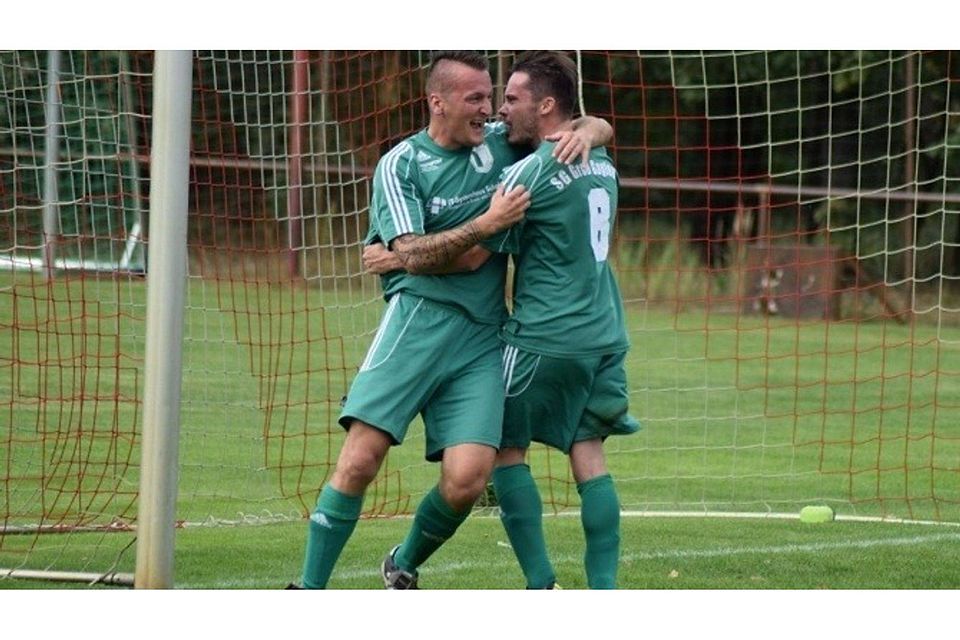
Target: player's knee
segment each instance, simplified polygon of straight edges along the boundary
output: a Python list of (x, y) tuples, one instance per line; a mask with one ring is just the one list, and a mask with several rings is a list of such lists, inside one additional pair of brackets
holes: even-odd
[(441, 494), (450, 507), (457, 511), (461, 511), (472, 506), (480, 495), (485, 491), (489, 475), (489, 469), (471, 468), (445, 474), (441, 481)]
[(352, 449), (340, 457), (336, 466), (334, 481), (335, 486), (356, 492), (358, 489), (362, 491), (372, 482), (378, 472), (381, 461), (381, 457), (374, 451), (358, 449)]
[(382, 432), (357, 420), (352, 426), (338, 458), (332, 481), (335, 487), (350, 494), (362, 493), (375, 477), (390, 446), (389, 436)]
[(449, 486), (449, 485), (442, 493), (444, 500), (454, 512), (460, 513), (472, 507), (482, 492), (477, 490), (472, 487)]

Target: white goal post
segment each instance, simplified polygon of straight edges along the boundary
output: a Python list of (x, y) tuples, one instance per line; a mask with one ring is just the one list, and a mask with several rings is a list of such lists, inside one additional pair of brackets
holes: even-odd
[(187, 234), (188, 178), (192, 92), (192, 51), (158, 51), (156, 55), (150, 206), (151, 271), (147, 302), (144, 414), (142, 457), (137, 533), (136, 588), (172, 588), (179, 450), (181, 363), (187, 257)]

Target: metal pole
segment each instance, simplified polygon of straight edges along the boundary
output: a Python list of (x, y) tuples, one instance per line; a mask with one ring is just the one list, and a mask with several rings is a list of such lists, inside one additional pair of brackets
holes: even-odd
[(127, 573), (110, 573), (102, 574), (87, 572), (70, 572), (9, 569), (0, 568), (0, 576), (6, 578), (30, 580), (45, 580), (57, 582), (77, 582), (89, 585), (100, 584), (124, 586), (132, 586), (134, 582), (134, 575)]
[[(905, 116), (904, 139), (905, 160), (904, 169), (904, 186), (910, 193), (916, 193), (917, 187), (915, 172), (916, 115), (915, 62), (915, 54), (909, 53), (906, 58), (905, 65)], [(909, 308), (913, 309), (914, 284), (911, 282), (914, 276), (914, 253), (917, 200), (913, 198), (904, 203), (905, 221), (903, 228), (903, 241), (905, 246), (904, 259), (904, 277), (908, 284)]]
[(495, 101), (493, 106), (494, 112), (503, 104), (503, 98), (505, 89), (506, 77), (506, 56), (507, 54), (505, 50), (497, 50), (496, 55)]
[(294, 54), (292, 88), (289, 104), (291, 122), (289, 141), (287, 203), (288, 225), (288, 273), (290, 278), (296, 278), (299, 272), (299, 253), (302, 246), (302, 162), (303, 144), (302, 140), (304, 125), (307, 119), (308, 93), (308, 52), (304, 50), (295, 50)]
[[(857, 198), (867, 200), (888, 200), (894, 202), (925, 202), (943, 204), (960, 204), (960, 194), (950, 192), (918, 191), (913, 188), (881, 189), (863, 190), (854, 188), (781, 185), (770, 182), (738, 182), (724, 183), (674, 178), (639, 178), (621, 177), (620, 189), (642, 189), (693, 192), (730, 193), (740, 195), (748, 193), (831, 199), (844, 198)], [(305, 171), (320, 181), (324, 180), (323, 176), (342, 176), (350, 180), (373, 177), (375, 167), (359, 164), (354, 157), (348, 162), (329, 163), (316, 159), (324, 156), (324, 142), (321, 138), (321, 149), (304, 164)], [(288, 162), (268, 159), (248, 159), (193, 156), (190, 161), (190, 167), (211, 167), (221, 169), (227, 168), (249, 171), (271, 171), (282, 172), (288, 169)], [(40, 152), (0, 146), (0, 157), (40, 158)], [(105, 155), (90, 154), (85, 157), (89, 160), (130, 160), (130, 154), (121, 153)], [(134, 159), (141, 164), (149, 164), (150, 158), (135, 154)], [(322, 115), (319, 121), (327, 122)]]
[(59, 156), (60, 112), (59, 84), (60, 50), (49, 50), (47, 57), (47, 78), (45, 116), (45, 139), (43, 213), (44, 243), (43, 255), (45, 280), (51, 281), (55, 274), (55, 246), (59, 235), (57, 164)]
[(188, 181), (192, 76), (192, 54), (188, 51), (157, 51), (155, 55), (149, 222), (150, 230), (146, 335), (144, 412), (135, 581), (135, 588), (171, 588), (173, 584), (173, 558), (177, 491), (182, 345), (187, 255), (186, 248), (187, 232)]
[(125, 120), (127, 139), (130, 151), (127, 161), (130, 174), (134, 215), (134, 219), (128, 230), (126, 226), (126, 216), (124, 215), (124, 227), (128, 234), (125, 248), (118, 266), (121, 271), (125, 271), (129, 269), (135, 249), (141, 244), (144, 225), (142, 209), (142, 199), (139, 164), (136, 159), (136, 154), (138, 150), (135, 116), (136, 115), (133, 90), (133, 84), (134, 80), (132, 76), (129, 51), (122, 51), (120, 57), (120, 77), (127, 114)]

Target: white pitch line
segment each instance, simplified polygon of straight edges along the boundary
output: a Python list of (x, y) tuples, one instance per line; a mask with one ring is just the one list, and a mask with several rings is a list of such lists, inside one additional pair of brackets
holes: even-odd
[[(723, 547), (695, 550), (669, 550), (657, 552), (622, 553), (621, 562), (627, 562), (669, 559), (725, 557), (754, 554), (777, 555), (800, 553), (813, 553), (830, 550), (907, 546), (947, 541), (960, 542), (960, 533), (940, 533), (936, 534), (905, 537), (767, 546), (741, 547)], [(510, 569), (516, 567), (516, 562), (511, 555), (508, 560), (501, 556), (485, 561), (432, 562), (424, 569), (431, 574), (444, 575), (467, 570), (497, 568)], [(335, 570), (334, 575), (338, 580), (349, 581), (379, 577), (380, 573), (377, 568)], [(263, 588), (263, 579), (248, 579), (244, 580), (218, 582), (216, 588)], [(579, 555), (564, 554), (551, 558), (557, 565), (578, 564), (583, 560)], [(182, 589), (211, 588), (207, 585), (183, 583), (175, 585)], [(496, 546), (510, 548), (508, 544), (498, 541)]]
[[(621, 512), (621, 518), (689, 518), (722, 519), (799, 520), (799, 512), (737, 512), (715, 511), (643, 511), (625, 510)], [(282, 523), (304, 522), (299, 514), (286, 515), (282, 514), (252, 515), (240, 514), (240, 518), (236, 520), (210, 518), (204, 521), (184, 522), (182, 526), (188, 528), (223, 526), (243, 526)], [(942, 521), (909, 519), (892, 516), (862, 516), (837, 514), (834, 520), (845, 522), (863, 522), (889, 524), (920, 525), (953, 528), (960, 528), (960, 521)], [(483, 507), (471, 515), (471, 519), (499, 519), (499, 511), (495, 508)], [(566, 510), (556, 513), (545, 514), (545, 518), (557, 517), (559, 518), (580, 517), (580, 510)], [(413, 513), (387, 516), (373, 516), (370, 520), (388, 519), (393, 520), (413, 520)], [(14, 530), (8, 526), (8, 531)]]
[(960, 541), (960, 533), (944, 533), (931, 535), (893, 538), (883, 538), (868, 540), (856, 540), (782, 545), (761, 547), (721, 547), (713, 549), (691, 550), (676, 550), (647, 553), (631, 553), (622, 555), (622, 561), (642, 560), (719, 557), (752, 554), (774, 555), (796, 553), (806, 553), (853, 548), (870, 548), (890, 546), (905, 546), (944, 541)]

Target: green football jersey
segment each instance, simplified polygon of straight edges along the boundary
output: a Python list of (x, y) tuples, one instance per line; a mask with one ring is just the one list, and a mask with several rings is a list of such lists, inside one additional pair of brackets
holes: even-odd
[(555, 143), (543, 142), (534, 153), (506, 170), (504, 180), (507, 190), (518, 184), (524, 185), (531, 194), (531, 203), (523, 221), (502, 236), (498, 250), (515, 254), (513, 311), (502, 332), (503, 341), (529, 351), (555, 357), (568, 357), (602, 355), (624, 351), (629, 347), (621, 297), (615, 276), (607, 260), (618, 201), (618, 174), (605, 148), (593, 148), (588, 164), (562, 165), (551, 156)]
[[(375, 172), (370, 209), (370, 223), (366, 243), (381, 241), (387, 245), (396, 237), (406, 234), (424, 235), (456, 227), (477, 216), (487, 208), (504, 168), (518, 160), (521, 154), (508, 144), (504, 124), (495, 123), (486, 125), (483, 145), (450, 151), (436, 145), (424, 130), (402, 141), (381, 158)], [(486, 324), (500, 324), (505, 317), (504, 288), (506, 256), (494, 256), (473, 273), (438, 275), (415, 275), (396, 270), (383, 275), (381, 281), (386, 300), (402, 291), (457, 308), (474, 320)]]

